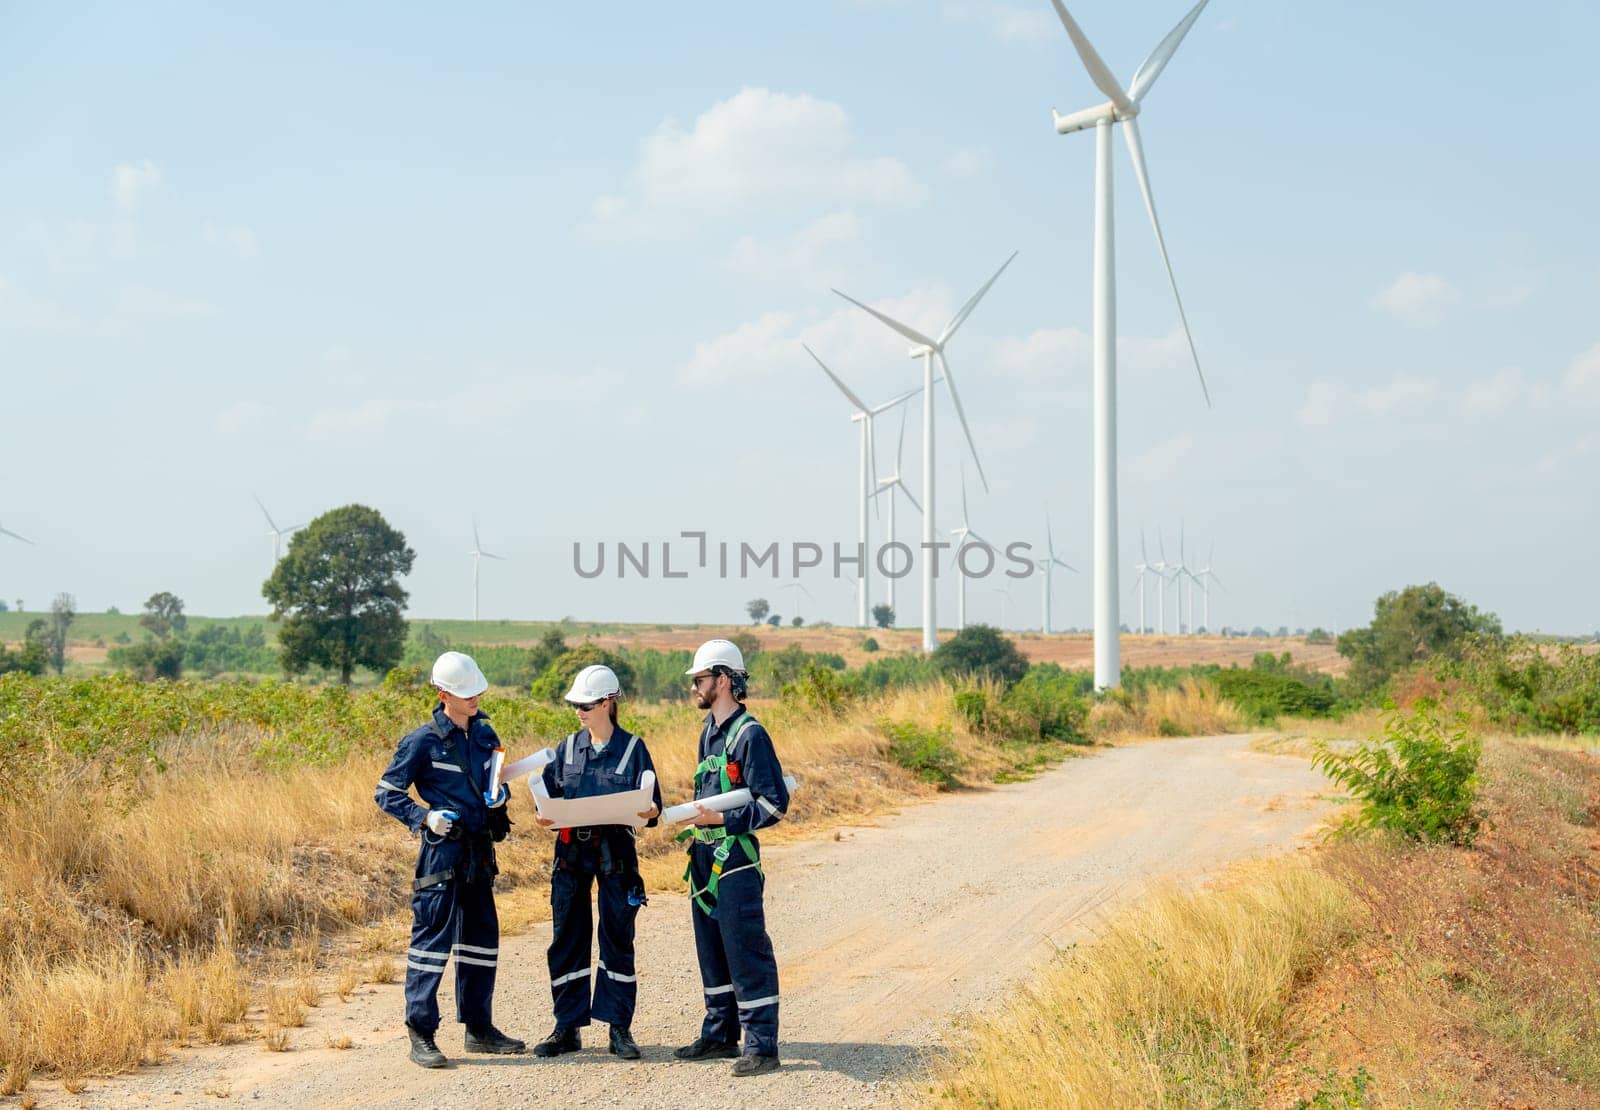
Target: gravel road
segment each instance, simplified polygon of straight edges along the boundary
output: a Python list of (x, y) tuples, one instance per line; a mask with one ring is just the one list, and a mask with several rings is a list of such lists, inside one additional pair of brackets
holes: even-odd
[[(640, 1009), (633, 1029), (646, 1059), (628, 1064), (606, 1054), (604, 1025), (587, 1030), (585, 1051), (548, 1062), (529, 1056), (460, 1058), (460, 1027), (451, 1023), (450, 976), (440, 994), (447, 1018), (438, 1041), (457, 1066), (432, 1073), (408, 1063), (399, 985), (363, 987), (346, 1005), (327, 1000), (291, 1038), (291, 1052), (264, 1053), (258, 1043), (183, 1051), (168, 1064), (92, 1085), (77, 1106), (211, 1104), (221, 1096), (259, 1106), (591, 1105), (600, 1106), (782, 1105), (871, 1106), (885, 1099), (947, 1031), (954, 1016), (994, 1005), (1056, 948), (1084, 937), (1101, 917), (1158, 879), (1195, 882), (1231, 862), (1295, 846), (1329, 811), (1317, 797), (1326, 782), (1302, 760), (1250, 752), (1246, 736), (1167, 741), (1113, 749), (1067, 763), (1029, 782), (943, 797), (866, 826), (767, 851), (767, 915), (780, 963), (782, 1070), (769, 1076), (734, 1081), (728, 1061), (688, 1064), (671, 1060), (671, 1048), (696, 1036), (702, 1006), (687, 907), (683, 898), (656, 895), (638, 921)], [(531, 1042), (548, 1031), (547, 926), (502, 941), (495, 1016), (500, 1027)], [(327, 1048), (328, 1039), (348, 1036), (349, 1050)], [(47, 1105), (62, 1097), (36, 1084)]]

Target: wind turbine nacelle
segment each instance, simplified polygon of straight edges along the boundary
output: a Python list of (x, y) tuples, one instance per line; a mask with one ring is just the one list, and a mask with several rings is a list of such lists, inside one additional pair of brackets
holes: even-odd
[(1137, 110), (1132, 113), (1119, 113), (1113, 103), (1109, 101), (1099, 106), (1066, 115), (1053, 112), (1055, 129), (1060, 134), (1066, 134), (1096, 126), (1103, 122), (1114, 122), (1124, 118), (1131, 118)]
[(931, 353), (932, 349), (923, 345), (917, 345), (908, 348), (908, 357), (915, 359), (920, 359)]

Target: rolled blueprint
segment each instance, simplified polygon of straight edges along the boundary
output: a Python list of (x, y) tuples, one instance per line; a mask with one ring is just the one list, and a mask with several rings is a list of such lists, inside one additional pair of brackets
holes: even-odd
[(542, 769), (545, 765), (555, 760), (556, 754), (554, 748), (547, 747), (530, 755), (506, 765), (500, 773), (500, 777), (496, 782), (496, 790), (500, 781), (509, 781), (522, 775)]
[[(716, 812), (726, 812), (751, 803), (752, 795), (748, 788), (741, 788), (736, 790), (687, 803), (670, 807), (664, 810), (662, 817), (666, 822), (679, 823), (693, 819), (697, 814), (697, 806)], [(788, 790), (792, 793), (798, 784), (793, 775), (786, 775), (783, 780)]]

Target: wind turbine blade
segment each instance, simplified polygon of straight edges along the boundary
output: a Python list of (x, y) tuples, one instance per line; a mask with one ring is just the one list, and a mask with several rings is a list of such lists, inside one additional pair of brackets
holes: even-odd
[(1048, 509), (1046, 507), (1047, 537), (1047, 554), (1052, 559), (1056, 559), (1053, 546), (1053, 537)]
[(484, 557), (501, 561), (505, 561), (507, 557), (485, 551), (479, 553)]
[(275, 532), (280, 532), (264, 505), (256, 495), (252, 495), (253, 499), (258, 505), (269, 524), (269, 527)]
[(836, 289), (832, 289), (836, 294), (870, 314), (901, 335), (916, 344), (933, 349), (938, 349), (938, 344), (928, 337)]
[(1059, 558), (1052, 556), (1052, 560), (1055, 564), (1075, 573), (1079, 573), (1076, 569)]
[(474, 520), (473, 526), (474, 546), (475, 551), (481, 551), (481, 541), (479, 537), (478, 528)]
[(1140, 103), (1170, 60), (1206, 5), (1209, 0), (1199, 0), (1186, 16), (1162, 40), (1140, 66), (1133, 77), (1127, 95), (1136, 104)]
[(1145, 163), (1142, 145), (1135, 120), (1130, 118), (1123, 122), (1124, 135), (1130, 152), (1135, 172), (1173, 292), (1185, 334), (1207, 406), (1211, 408), (1211, 401), (1191, 332), (1188, 323), (1154, 204)]
[(895, 470), (895, 476), (897, 480), (902, 472), (903, 448), (907, 421), (905, 412), (903, 410), (901, 425), (895, 459), (896, 463)]
[(1212, 563), (1214, 554), (1214, 539), (1210, 546), (1206, 562), (1206, 566), (1208, 571)]
[(898, 486), (903, 494), (917, 511), (920, 515), (923, 511), (922, 507), (903, 482), (896, 479), (894, 484)]
[(945, 382), (951, 394), (959, 421), (972, 453), (985, 492), (989, 491), (986, 476), (982, 467), (970, 429), (956, 387), (951, 370), (942, 350), (937, 354), (944, 367)]
[(920, 393), (921, 387), (907, 391), (871, 410), (870, 415), (874, 417), (890, 410)]
[(1051, 1), (1091, 78), (1100, 90), (1120, 109), (1126, 111), (1132, 107), (1131, 102), (1108, 67), (1100, 57), (1081, 29), (1060, 0)]
[(1225, 590), (1227, 589), (1220, 579), (1219, 577), (1208, 571), (1206, 576), (1214, 582), (1220, 587)]
[(307, 523), (300, 523), (288, 527), (283, 530), (282, 534), (286, 536), (305, 527)]
[(34, 542), (19, 534), (11, 530), (0, 527), (0, 533), (8, 536), (30, 545), (35, 545)]
[(875, 492), (880, 484), (876, 467), (875, 426), (875, 420), (869, 416), (866, 420), (869, 463), (873, 494), (869, 492), (869, 500), (872, 500), (875, 518), (881, 519), (881, 509), (874, 498)]
[(961, 479), (962, 517), (962, 525), (970, 534), (968, 507), (964, 473), (964, 461), (960, 467)]
[(979, 302), (1014, 259), (1019, 252), (1015, 250), (994, 274), (961, 308), (946, 326), (939, 338), (938, 345), (941, 349), (971, 313)]
[(1141, 526), (1140, 539), (1141, 561), (1148, 564), (1148, 560), (1145, 548), (1145, 535)]
[(803, 347), (823, 371), (847, 398), (853, 406), (863, 413), (871, 413), (869, 407), (834, 374), (831, 370), (806, 344), (802, 343)]

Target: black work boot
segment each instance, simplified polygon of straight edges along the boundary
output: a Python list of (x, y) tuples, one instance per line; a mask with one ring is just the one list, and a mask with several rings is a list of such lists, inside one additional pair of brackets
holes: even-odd
[(406, 1028), (410, 1042), (410, 1059), (415, 1063), (425, 1068), (442, 1068), (448, 1066), (448, 1060), (436, 1045), (433, 1033), (425, 1033), (407, 1024)]
[(733, 1058), (739, 1055), (739, 1044), (738, 1040), (727, 1042), (719, 1041), (702, 1036), (692, 1043), (674, 1050), (674, 1056), (680, 1060), (693, 1060), (725, 1058)]
[(581, 1049), (581, 1039), (577, 1029), (557, 1026), (546, 1038), (535, 1045), (533, 1050), (535, 1055), (541, 1057), (553, 1057)]
[(495, 1054), (520, 1054), (526, 1051), (525, 1041), (508, 1037), (493, 1025), (468, 1028), (465, 1035), (464, 1049), (469, 1052)]
[(780, 1065), (779, 1058), (775, 1055), (757, 1055), (747, 1053), (739, 1057), (732, 1069), (732, 1074), (736, 1077), (745, 1077), (757, 1075), (777, 1070)]
[(627, 1026), (613, 1024), (610, 1029), (609, 1051), (623, 1059), (630, 1060), (640, 1059), (641, 1053)]

